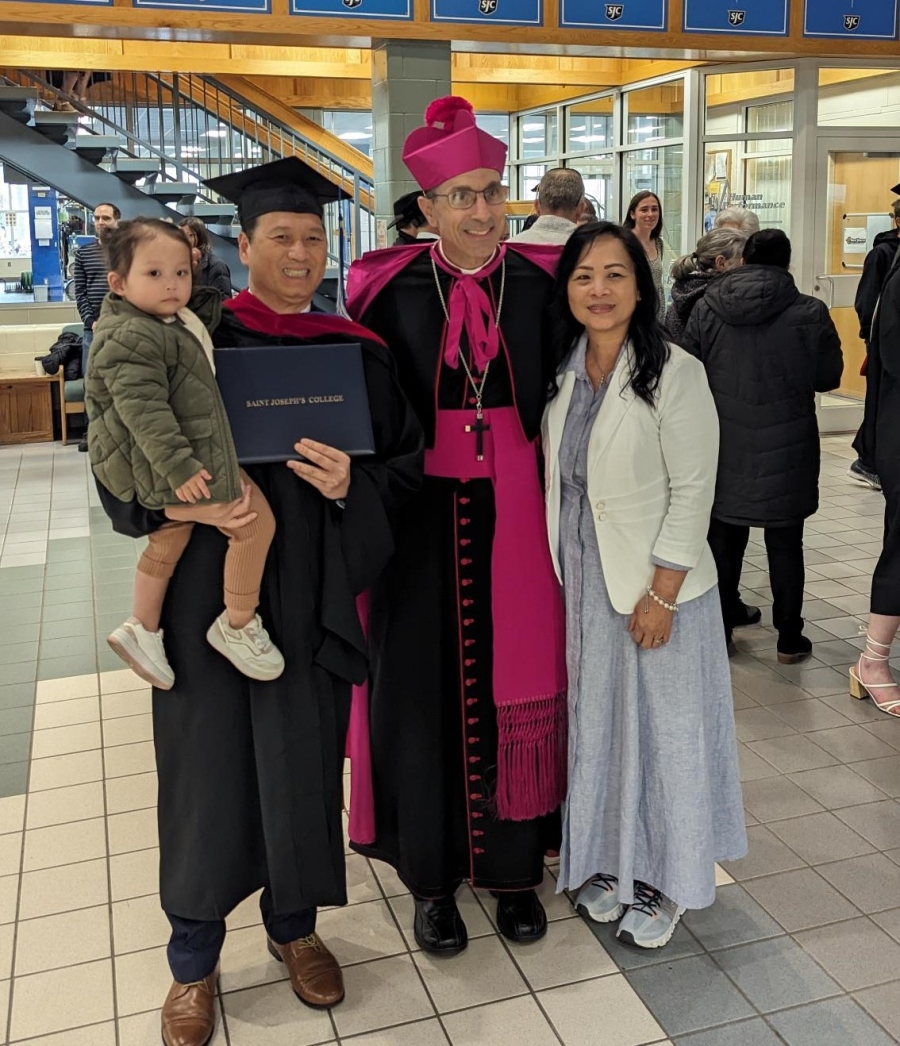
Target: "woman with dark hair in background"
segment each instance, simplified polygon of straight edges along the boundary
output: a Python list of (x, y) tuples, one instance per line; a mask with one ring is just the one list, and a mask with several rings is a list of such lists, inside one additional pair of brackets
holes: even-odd
[(644, 250), (649, 264), (658, 299), (657, 318), (661, 324), (665, 322), (666, 305), (665, 282), (668, 276), (665, 259), (668, 249), (662, 237), (662, 232), (664, 227), (662, 206), (659, 197), (649, 190), (643, 190), (634, 195), (628, 206), (623, 224), (624, 228), (632, 231)]
[(655, 287), (645, 252), (634, 234), (610, 222), (579, 226), (563, 250), (551, 310), (558, 343), (558, 389), (545, 414), (543, 434), (548, 486), (548, 527), (554, 563), (565, 590), (569, 687), (569, 787), (564, 809), (559, 890), (580, 888), (577, 903), (598, 923), (623, 919), (616, 936), (639, 947), (658, 948), (669, 942), (684, 909), (709, 907), (715, 899), (715, 863), (742, 857), (746, 851), (728, 662), (722, 635), (715, 565), (706, 539), (715, 485), (718, 439), (716, 410), (701, 366), (677, 346), (667, 344), (657, 323)]
[(204, 223), (197, 217), (188, 217), (179, 222), (179, 227), (192, 247), (200, 250), (200, 261), (195, 274), (195, 285), (212, 287), (218, 290), (225, 299), (230, 299), (234, 294), (228, 265), (213, 253), (210, 235)]
[(773, 601), (772, 620), (778, 633), (777, 652), (779, 663), (794, 664), (810, 656), (812, 644), (803, 634), (803, 594), (805, 579), (803, 548), (804, 520), (817, 511), (820, 452), (815, 395), (838, 387), (844, 365), (840, 340), (825, 303), (799, 292), (789, 271), (792, 244), (782, 231), (768, 228), (750, 236), (743, 251), (744, 264), (715, 281), (691, 315), (683, 340), (684, 347), (704, 364), (718, 412), (722, 434), (710, 542), (717, 564), (726, 639), (731, 646), (732, 629), (746, 623), (758, 610), (742, 603), (738, 589), (750, 527), (764, 528)]
[(685, 328), (695, 305), (702, 299), (712, 282), (726, 272), (742, 264), (742, 252), (747, 238), (746, 234), (727, 228), (717, 228), (703, 236), (692, 254), (683, 256), (674, 263), (671, 270), (672, 281), (671, 302), (666, 313), (665, 326), (668, 333), (676, 343), (681, 343)]

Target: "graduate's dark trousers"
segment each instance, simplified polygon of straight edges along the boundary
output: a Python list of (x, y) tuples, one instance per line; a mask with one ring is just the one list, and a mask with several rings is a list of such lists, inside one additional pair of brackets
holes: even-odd
[[(166, 913), (173, 930), (167, 949), (167, 957), (174, 980), (182, 984), (189, 984), (207, 977), (216, 967), (226, 935), (226, 924), (224, 920), (192, 920)], [(313, 933), (315, 929), (317, 910), (312, 908), (286, 914), (273, 912), (269, 889), (264, 889), (260, 898), (260, 908), (266, 932), (275, 943), (284, 945)]]
[[(781, 527), (777, 526), (766, 527), (764, 531), (773, 600), (773, 623), (780, 635), (795, 639), (801, 634), (803, 626), (802, 610), (805, 579), (805, 568), (803, 556), (803, 522)], [(750, 528), (713, 519), (710, 526), (709, 541), (717, 566), (719, 588), (726, 637), (730, 640), (733, 627), (737, 620), (740, 600), (739, 589), (743, 560), (748, 542)]]

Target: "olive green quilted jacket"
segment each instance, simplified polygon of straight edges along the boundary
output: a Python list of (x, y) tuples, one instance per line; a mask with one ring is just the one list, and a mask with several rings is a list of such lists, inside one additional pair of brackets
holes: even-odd
[[(239, 468), (225, 410), (211, 365), (200, 342), (179, 322), (165, 323), (142, 312), (117, 295), (109, 294), (104, 302), (91, 346), (85, 383), (85, 403), (89, 421), (88, 444), (93, 471), (100, 483), (122, 502), (134, 500), (151, 510), (179, 503), (174, 490), (205, 467), (211, 474), (210, 490), (213, 502), (232, 501), (241, 495)], [(197, 290), (188, 305), (211, 330), (219, 323), (221, 300), (219, 292), (205, 288)]]

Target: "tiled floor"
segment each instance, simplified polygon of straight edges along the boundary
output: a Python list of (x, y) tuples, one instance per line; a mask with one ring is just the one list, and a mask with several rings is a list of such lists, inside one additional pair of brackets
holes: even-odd
[[(512, 947), (494, 932), (492, 899), (463, 890), (461, 904), (472, 940), (464, 956), (439, 962), (417, 951), (410, 935), (412, 901), (388, 868), (349, 856), (350, 907), (323, 912), (319, 928), (345, 968), (348, 999), (329, 1015), (299, 1006), (283, 981), (284, 970), (266, 955), (253, 899), (233, 913), (223, 961), (217, 1046), (305, 1046), (337, 1042), (365, 1046), (776, 1046), (882, 1046), (900, 1039), (900, 725), (846, 695), (846, 668), (857, 656), (871, 570), (879, 547), (881, 498), (851, 484), (844, 475), (851, 453), (841, 439), (824, 446), (822, 511), (807, 526), (809, 636), (815, 641), (815, 659), (799, 667), (778, 666), (768, 624), (739, 633), (740, 655), (731, 663), (751, 847), (747, 859), (724, 868), (716, 906), (689, 914), (666, 950), (647, 953), (619, 947), (610, 932), (582, 921), (565, 896), (556, 897), (551, 866), (542, 893), (553, 923), (545, 941), (531, 947)], [(169, 984), (164, 949), (168, 929), (155, 897), (157, 861), (149, 692), (107, 652), (103, 637), (128, 609), (136, 543), (113, 536), (95, 502), (83, 454), (57, 446), (0, 449), (0, 796), (0, 1013), (0, 1041), (59, 1046), (141, 1046), (158, 1043), (158, 1008)], [(745, 597), (764, 606), (769, 603), (764, 552), (754, 540), (746, 560)]]

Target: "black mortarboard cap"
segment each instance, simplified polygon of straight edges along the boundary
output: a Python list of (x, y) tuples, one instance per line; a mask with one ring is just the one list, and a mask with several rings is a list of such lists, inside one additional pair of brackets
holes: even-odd
[(346, 193), (338, 186), (307, 164), (295, 157), (289, 157), (204, 181), (206, 187), (237, 205), (239, 221), (243, 224), (264, 214), (275, 212), (310, 213), (322, 217), (324, 205), (345, 197)]
[(891, 192), (892, 192), (896, 195), (900, 196), (900, 183), (899, 183), (892, 187)]
[(398, 198), (393, 205), (394, 220), (387, 227), (392, 228), (398, 225), (405, 225), (420, 219), (424, 220), (417, 201), (423, 194), (419, 188)]

